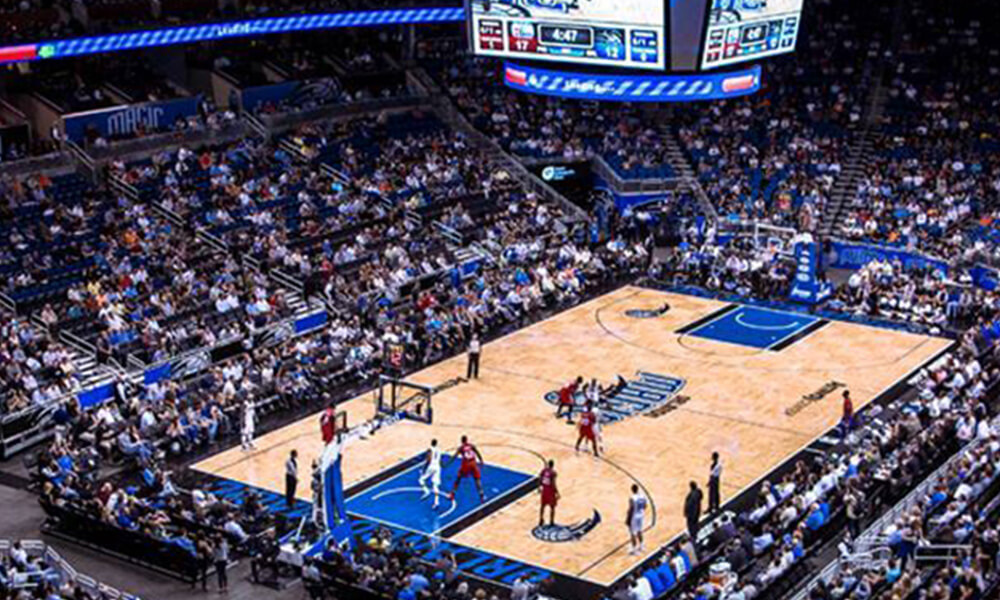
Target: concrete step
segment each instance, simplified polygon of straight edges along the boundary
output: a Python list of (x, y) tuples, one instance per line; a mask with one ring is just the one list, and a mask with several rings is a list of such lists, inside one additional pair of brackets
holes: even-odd
[(458, 247), (453, 253), (455, 257), (458, 262), (464, 262), (469, 260), (473, 260), (479, 257), (479, 253), (473, 249), (469, 247)]
[(305, 316), (325, 308), (323, 301), (317, 297), (310, 298), (309, 304), (306, 304), (301, 294), (295, 292), (290, 290), (284, 290), (284, 296), (286, 304), (292, 309), (294, 316), (298, 317)]
[(88, 388), (113, 379), (113, 377), (107, 369), (98, 364), (94, 358), (81, 352), (74, 351), (73, 361), (77, 371), (77, 378), (82, 388)]

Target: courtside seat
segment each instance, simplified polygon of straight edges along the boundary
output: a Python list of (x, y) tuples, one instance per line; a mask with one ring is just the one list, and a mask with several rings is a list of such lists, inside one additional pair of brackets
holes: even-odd
[(664, 583), (657, 570), (651, 568), (642, 573), (642, 575), (649, 583), (653, 593), (654, 597), (658, 597), (665, 592), (667, 588), (665, 587)]
[(46, 530), (70, 538), (80, 543), (140, 564), (146, 565), (184, 580), (191, 581), (196, 571), (197, 562), (189, 547), (182, 542), (184, 535), (171, 535), (161, 538), (150, 536), (134, 530), (126, 529), (103, 521), (84, 511), (70, 505), (58, 506), (41, 499), (40, 503), (47, 515)]
[(668, 562), (665, 562), (657, 568), (657, 572), (665, 591), (668, 591), (676, 585), (677, 580)]

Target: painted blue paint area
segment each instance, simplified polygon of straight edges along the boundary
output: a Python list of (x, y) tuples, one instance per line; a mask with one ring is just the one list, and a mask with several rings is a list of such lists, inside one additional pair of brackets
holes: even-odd
[(408, 542), (422, 561), (433, 563), (446, 553), (450, 553), (455, 559), (459, 571), (490, 581), (510, 586), (521, 576), (534, 583), (539, 583), (551, 577), (552, 573), (546, 569), (460, 545), (450, 541), (377, 523), (363, 518), (353, 518), (352, 530), (358, 541), (364, 543), (377, 529), (384, 528), (389, 530), (394, 542)]
[[(454, 557), (461, 572), (503, 585), (511, 586), (517, 578), (523, 576), (533, 583), (539, 583), (552, 576), (552, 572), (540, 567), (465, 546), (429, 535), (396, 527), (355, 515), (350, 515), (352, 534), (357, 542), (363, 543), (378, 529), (388, 529), (394, 542), (408, 542), (419, 559), (427, 563), (435, 563), (446, 551)], [(260, 494), (268, 511), (296, 522), (303, 516), (311, 513), (311, 503), (298, 500), (291, 510), (286, 508), (281, 494), (232, 480), (218, 478), (214, 476), (205, 476), (199, 487), (231, 502), (240, 503), (247, 490), (254, 489)], [(312, 556), (320, 553), (324, 546), (325, 537), (317, 540), (305, 554)], [(442, 484), (450, 486), (453, 481), (444, 477)], [(466, 492), (475, 499), (476, 493), (470, 489)], [(484, 478), (485, 485), (489, 488), (490, 480)], [(472, 482), (463, 482), (463, 486), (472, 486)], [(488, 466), (488, 469), (507, 470)], [(293, 530), (285, 538), (295, 535)]]
[(808, 315), (784, 312), (749, 306), (741, 306), (686, 333), (687, 335), (760, 349), (769, 349), (794, 336), (820, 320)]
[(438, 509), (433, 509), (433, 497), (422, 498), (419, 478), (422, 471), (422, 463), (398, 474), (348, 499), (347, 513), (428, 535), (437, 533), (487, 504), (492, 503), (531, 480), (535, 476), (488, 464), (481, 465), (482, 482), (486, 497), (486, 503), (481, 502), (474, 481), (468, 477), (462, 481), (454, 500), (447, 498), (447, 492), (451, 490), (461, 462), (457, 460), (451, 462), (446, 458), (442, 462), (441, 493)]

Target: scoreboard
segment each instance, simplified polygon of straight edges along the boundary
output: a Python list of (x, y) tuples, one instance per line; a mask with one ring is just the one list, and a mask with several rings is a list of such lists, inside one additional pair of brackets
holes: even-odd
[(709, 14), (701, 68), (713, 68), (794, 51), (804, 0), (711, 0), (712, 5)]
[(592, 65), (611, 68), (685, 71), (706, 70), (759, 59), (795, 50), (804, 0), (466, 0), (470, 42), (474, 53), (480, 55)]
[(666, 6), (664, 0), (470, 0), (469, 7), (471, 43), (476, 54), (619, 67), (663, 70), (666, 66)]

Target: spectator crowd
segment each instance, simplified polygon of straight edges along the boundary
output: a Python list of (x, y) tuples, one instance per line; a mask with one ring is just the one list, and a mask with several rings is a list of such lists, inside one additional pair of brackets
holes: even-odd
[[(472, 338), (500, 335), (624, 282), (648, 275), (662, 282), (764, 301), (784, 301), (797, 266), (788, 249), (723, 230), (751, 221), (806, 233), (819, 231), (857, 145), (874, 138), (835, 234), (965, 260), (999, 255), (996, 73), (972, 55), (997, 53), (971, 9), (943, 19), (923, 6), (906, 15), (907, 33), (892, 40), (893, 12), (852, 0), (852, 11), (819, 2), (801, 52), (764, 65), (764, 90), (757, 95), (659, 112), (624, 104), (593, 104), (520, 94), (503, 87), (495, 64), (455, 54), (451, 41), (421, 44), (424, 62), (471, 125), (521, 160), (604, 160), (622, 179), (678, 177), (670, 148), (681, 148), (721, 222), (692, 219), (679, 245), (654, 259), (646, 223), (620, 214), (600, 216), (596, 234), (569, 207), (543, 198), (468, 136), (419, 108), (293, 124), (273, 139), (250, 135), (174, 144), (145, 158), (113, 159), (107, 171), (116, 185), (98, 184), (76, 173), (0, 179), (0, 286), (21, 315), (0, 325), (0, 414), (54, 403), (56, 435), (40, 454), (33, 474), (49, 516), (91, 537), (105, 535), (129, 548), (154, 547), (157, 558), (203, 587), (212, 572), (223, 590), (231, 558), (244, 555), (273, 568), (276, 517), (252, 490), (237, 500), (174, 481), (169, 466), (234, 435), (249, 404), (262, 416), (330, 406), (351, 387), (386, 371), (405, 372), (461, 352)], [(846, 275), (821, 310), (912, 325), (931, 332), (961, 332), (959, 349), (920, 376), (914, 391), (842, 423), (835, 453), (803, 458), (769, 478), (749, 500), (693, 526), (688, 538), (663, 550), (652, 565), (610, 593), (615, 600), (647, 600), (675, 589), (682, 599), (747, 600), (792, 587), (807, 571), (811, 559), (846, 530), (845, 554), (852, 552), (865, 526), (943, 465), (945, 471), (881, 531), (893, 554), (883, 565), (846, 568), (810, 592), (818, 600), (982, 598), (996, 584), (998, 541), (996, 498), (1000, 437), (989, 392), (1000, 377), (998, 295), (974, 285), (955, 260), (950, 271), (877, 259)], [(425, 565), (406, 543), (378, 530), (351, 554), (331, 546), (302, 571), (311, 594), (331, 578), (396, 598), (489, 599), (491, 592), (463, 580), (451, 555)], [(253, 107), (262, 116), (407, 93), (390, 52), (402, 40), (386, 32), (369, 45), (357, 40), (326, 55), (311, 44), (291, 44), (269, 58), (316, 93)], [(149, 367), (237, 342), (226, 359), (207, 361), (195, 375), (138, 383), (119, 376), (110, 400), (87, 410), (72, 393), (81, 387), (77, 352), (61, 340), (72, 337), (109, 368)], [(10, 39), (83, 31), (61, 3), (35, 0), (0, 7)], [(162, 19), (181, 20), (353, 7), (324, 1), (202, 6), (164, 2)], [(0, 580), (31, 582), (51, 598), (85, 595), (16, 545), (0, 559)], [(51, 78), (40, 91), (68, 111), (108, 107), (115, 102), (79, 72)], [(136, 58), (114, 64), (127, 76), (121, 91), (140, 101), (165, 99), (181, 92)], [(259, 49), (208, 56), (212, 69), (249, 82), (261, 81)], [(142, 3), (92, 2), (90, 30), (108, 30), (143, 12)], [(290, 319), (315, 310), (327, 311), (326, 325), (306, 335), (255, 342)], [(223, 130), (238, 115), (205, 102), (198, 117), (166, 128)], [(919, 546), (961, 545), (959, 559), (928, 567), (915, 560)], [(867, 92), (887, 66), (885, 116), (873, 119)], [(109, 466), (126, 467), (123, 478), (104, 478)]]

